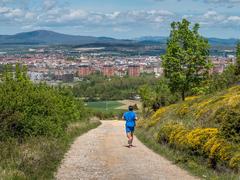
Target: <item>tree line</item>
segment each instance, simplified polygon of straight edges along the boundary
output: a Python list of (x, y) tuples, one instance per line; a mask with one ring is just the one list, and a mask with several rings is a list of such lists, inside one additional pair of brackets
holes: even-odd
[(118, 100), (129, 99), (133, 98), (138, 94), (138, 90), (140, 86), (142, 86), (146, 84), (151, 87), (152, 86), (156, 84), (156, 78), (152, 75), (144, 75), (140, 77), (112, 77), (110, 78), (102, 76), (98, 74), (94, 74), (85, 78), (80, 82), (73, 86), (72, 90), (75, 97), (83, 98), (87, 101), (109, 100)]

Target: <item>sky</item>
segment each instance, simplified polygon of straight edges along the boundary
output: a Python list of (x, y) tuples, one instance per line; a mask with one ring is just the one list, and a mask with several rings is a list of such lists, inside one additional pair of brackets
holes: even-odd
[(174, 21), (180, 21), (184, 18), (188, 19), (192, 24), (199, 23), (201, 27), (199, 32), (206, 37), (231, 38), (240, 38), (240, 0), (0, 0), (0, 34), (4, 35), (37, 30), (50, 30), (66, 34), (94, 36), (105, 36), (124, 39), (135, 38), (143, 36), (168, 36), (170, 32), (170, 24)]

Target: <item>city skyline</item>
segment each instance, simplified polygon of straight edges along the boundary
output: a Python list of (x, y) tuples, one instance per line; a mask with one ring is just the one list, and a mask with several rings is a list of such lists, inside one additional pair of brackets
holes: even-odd
[(69, 0), (0, 0), (0, 34), (15, 34), (21, 32), (32, 31), (41, 29), (54, 31), (67, 34), (90, 36), (105, 36), (117, 38), (132, 38), (144, 36), (169, 36), (170, 24), (173, 21), (178, 21), (185, 18), (194, 23), (200, 23), (201, 27), (200, 31), (202, 35), (206, 37), (229, 38), (240, 38), (240, 14), (238, 10), (240, 6), (240, 0), (163, 0), (134, 0), (130, 1), (124, 0), (120, 1), (114, 0), (102, 0), (104, 1), (93, 0), (85, 1)]

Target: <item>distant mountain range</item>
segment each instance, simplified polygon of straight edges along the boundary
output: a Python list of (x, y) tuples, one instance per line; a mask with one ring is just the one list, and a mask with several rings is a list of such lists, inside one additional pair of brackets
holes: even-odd
[[(70, 35), (58, 33), (51, 31), (41, 30), (37, 30), (39, 31), (36, 31), (20, 33), (13, 35), (0, 35), (0, 45), (35, 45), (75, 45), (98, 44), (119, 44), (123, 45), (136, 44), (166, 44), (167, 40), (167, 37), (159, 36), (148, 36), (127, 40), (116, 39), (108, 37), (100, 37), (86, 36)], [(212, 38), (208, 38), (209, 42), (212, 46), (235, 46), (238, 40), (236, 39), (228, 39)]]
[[(238, 41), (238, 39), (231, 38), (229, 39), (213, 38), (207, 38), (209, 42), (210, 45), (215, 46), (236, 46), (236, 44)], [(146, 36), (144, 37), (137, 38), (133, 39), (136, 40), (138, 42), (151, 42), (155, 43), (166, 44), (167, 40), (167, 37), (159, 36)]]
[(10, 45), (11, 44), (21, 44), (25, 45), (29, 44), (38, 45), (79, 45), (96, 43), (100, 43), (121, 44), (127, 44), (133, 42), (129, 40), (122, 40), (106, 37), (100, 37), (84, 36), (70, 35), (58, 33), (51, 31), (41, 30), (37, 30), (39, 31), (36, 31), (20, 33), (13, 35), (0, 35), (0, 44)]

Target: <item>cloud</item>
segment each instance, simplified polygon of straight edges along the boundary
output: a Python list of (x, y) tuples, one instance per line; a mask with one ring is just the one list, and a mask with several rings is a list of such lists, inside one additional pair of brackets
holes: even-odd
[(240, 16), (229, 16), (226, 21), (228, 24), (235, 24), (236, 27), (237, 25), (240, 29)]
[(4, 7), (0, 7), (0, 11), (1, 19), (3, 19), (16, 20), (18, 18), (24, 18), (25, 14), (26, 13), (22, 10), (18, 8), (12, 8)]
[(208, 11), (204, 13), (196, 15), (186, 15), (182, 16), (185, 17), (192, 22), (200, 24), (202, 28), (210, 28), (214, 29), (217, 28), (221, 28), (223, 32), (226, 28), (235, 29), (239, 29), (240, 27), (240, 16), (236, 15), (231, 15), (219, 13), (215, 11)]
[(212, 3), (226, 3), (224, 4), (230, 3), (228, 4), (232, 3), (234, 4), (235, 3), (240, 3), (240, 0), (204, 0), (205, 2)]
[(118, 32), (122, 33), (123, 32), (127, 32), (131, 30), (129, 28), (115, 27), (113, 29), (114, 32)]
[(0, 0), (0, 5), (12, 5), (10, 4), (19, 5), (25, 5), (29, 4), (31, 0)]
[(203, 14), (202, 19), (213, 22), (218, 22), (224, 20), (226, 17), (223, 15), (219, 14), (215, 11), (207, 11), (207, 12)]
[[(88, 29), (96, 28), (96, 27), (104, 29), (111, 29), (115, 32), (126, 32), (131, 30), (129, 29), (136, 29), (139, 27), (143, 28), (143, 27), (155, 29), (164, 28), (168, 28), (170, 23), (181, 19), (179, 17), (190, 19), (189, 20), (194, 23), (199, 23), (203, 27), (214, 28), (218, 27), (223, 28), (239, 28), (240, 20), (240, 16), (232, 14), (232, 15), (221, 14), (216, 11), (211, 10), (201, 14), (189, 14), (181, 15), (165, 10), (137, 10), (123, 11), (103, 12), (99, 12), (87, 11), (82, 9), (76, 8), (75, 9), (68, 7), (61, 8), (55, 4), (50, 4), (56, 0), (46, 0), (42, 7), (38, 9), (25, 9), (6, 7), (0, 7), (0, 26), (7, 22), (9, 24), (16, 25), (25, 29), (34, 29), (43, 27), (45, 28), (72, 27), (76, 28), (77, 27)], [(42, 9), (46, 9), (46, 11), (42, 11)]]
[(15, 0), (0, 0), (0, 3), (6, 3), (13, 2)]
[(80, 9), (64, 9), (58, 8), (50, 11), (40, 16), (39, 23), (45, 26), (46, 24), (60, 26), (77, 25), (81, 24), (87, 26), (119, 26), (124, 25), (122, 26), (133, 25), (145, 25), (162, 23), (163, 22), (173, 20), (174, 14), (173, 12), (162, 10), (137, 11), (136, 10), (130, 11), (124, 11), (120, 12), (118, 11), (110, 12), (106, 13), (100, 12), (85, 11)]
[[(240, 28), (240, 18), (239, 14), (229, 13), (228, 14), (220, 13), (216, 10), (207, 10), (207, 12), (186, 14), (184, 13), (176, 13), (163, 9), (139, 10), (117, 11), (104, 12), (98, 11), (90, 11), (75, 7), (63, 6), (62, 1), (56, 0), (38, 0), (34, 1), (28, 0), (18, 0), (17, 3), (22, 2), (22, 6), (16, 4), (12, 7), (11, 3), (15, 0), (0, 0), (0, 26), (11, 26), (24, 29), (24, 30), (47, 29), (78, 29), (82, 32), (101, 31), (127, 34), (126, 32), (136, 32), (140, 30), (145, 33), (157, 32), (163, 29), (168, 32), (171, 21), (178, 21), (182, 18), (186, 18), (194, 23), (200, 23), (201, 27), (213, 29), (219, 28), (223, 30), (226, 28), (231, 28), (236, 30)], [(217, 3), (220, 2), (225, 3), (221, 0), (201, 0), (205, 2)], [(238, 3), (240, 0), (228, 0), (228, 2), (234, 3)], [(28, 3), (38, 2), (38, 4), (30, 4)]]
[[(224, 4), (231, 3), (240, 3), (240, 0), (198, 0), (196, 1), (200, 1), (208, 3), (226, 3)], [(165, 0), (152, 0), (155, 1), (167, 1)], [(181, 2), (179, 1), (185, 1), (183, 0), (177, 0), (177, 1)], [(197, 0), (192, 0), (195, 1)]]
[(8, 12), (9, 10), (9, 8), (5, 7), (0, 7), (0, 14), (4, 14)]
[(43, 0), (43, 9), (46, 10), (50, 10), (57, 6), (57, 0)]
[[(213, 5), (219, 5), (219, 4), (227, 6), (229, 8), (231, 8), (237, 5), (240, 5), (240, 0), (191, 0), (194, 1), (198, 1)], [(168, 1), (166, 0), (153, 0), (151, 1), (159, 2)], [(180, 2), (185, 0), (176, 0), (179, 2)]]
[(145, 29), (154, 28), (158, 28), (160, 24), (162, 27), (170, 24), (174, 19), (176, 15), (172, 12), (165, 10), (139, 10), (123, 11), (101, 12), (87, 11), (79, 8), (61, 7), (55, 4), (50, 4), (55, 0), (46, 0), (44, 5), (43, 1), (40, 8), (38, 5), (37, 8), (19, 8), (8, 6), (0, 6), (0, 26), (15, 26), (22, 29), (27, 30), (32, 30), (44, 28), (45, 29), (68, 28), (78, 28), (82, 30), (101, 29), (106, 29), (117, 33), (126, 32), (130, 31), (132, 29), (147, 28)]

